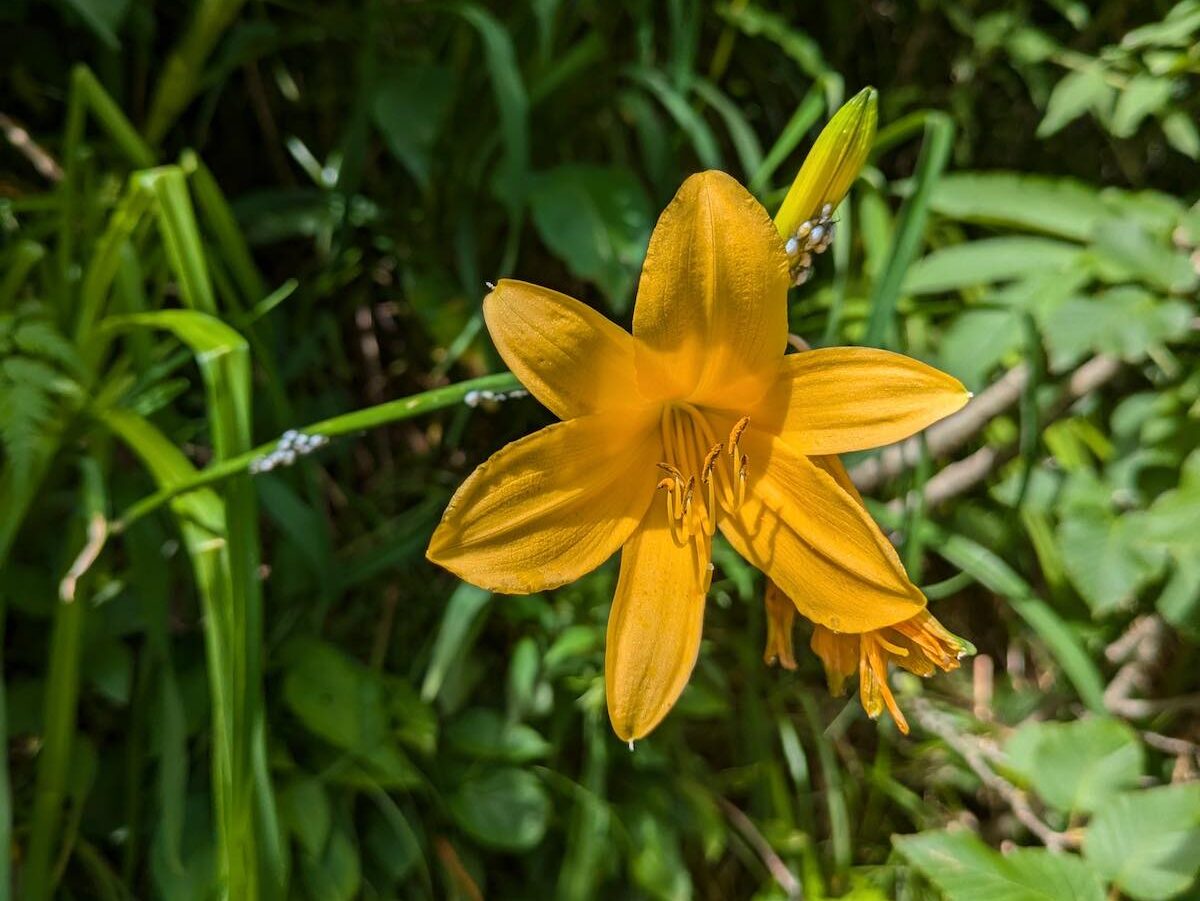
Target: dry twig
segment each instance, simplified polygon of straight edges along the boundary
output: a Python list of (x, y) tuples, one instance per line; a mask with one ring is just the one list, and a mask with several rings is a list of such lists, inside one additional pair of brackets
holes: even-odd
[(1024, 792), (1000, 776), (992, 769), (982, 743), (977, 737), (961, 732), (953, 720), (922, 698), (916, 698), (911, 703), (912, 716), (922, 728), (940, 738), (953, 750), (959, 754), (984, 785), (997, 794), (1009, 807), (1018, 820), (1051, 851), (1058, 852), (1078, 846), (1079, 840), (1074, 834), (1055, 831), (1037, 816)]

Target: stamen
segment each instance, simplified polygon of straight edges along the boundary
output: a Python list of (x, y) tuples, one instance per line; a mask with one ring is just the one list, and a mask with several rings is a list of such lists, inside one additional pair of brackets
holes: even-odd
[(695, 477), (691, 476), (688, 480), (684, 492), (681, 514), (681, 518), (683, 526), (683, 533), (685, 538), (689, 539), (694, 535), (696, 531), (694, 527), (692, 513), (692, 504), (695, 485)]
[(744, 503), (748, 474), (748, 457), (744, 453), (741, 457), (738, 476), (737, 497), (737, 502), (739, 507)]
[(743, 416), (734, 426), (729, 437), (727, 447), (730, 456), (735, 456), (740, 438), (748, 427), (750, 420), (750, 416)]

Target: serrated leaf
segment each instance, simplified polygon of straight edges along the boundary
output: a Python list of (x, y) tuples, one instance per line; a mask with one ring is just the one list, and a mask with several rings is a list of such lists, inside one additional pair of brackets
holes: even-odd
[(1030, 722), (1022, 726), (1004, 746), (1010, 767), (1027, 781), (1045, 802), (1066, 813), (1091, 812), (1121, 791), (1135, 787), (1143, 772), (1144, 756), (1142, 747), (1135, 733), (1121, 721), (1109, 718), (1095, 717), (1067, 723)]
[(1200, 864), (1200, 783), (1194, 782), (1127, 793), (1114, 798), (1099, 810), (1089, 825), (1083, 846), (1084, 856), (1097, 872), (1114, 882), (1123, 892), (1140, 901), (1156, 901), (1177, 896), (1192, 884)]
[(899, 852), (941, 890), (949, 901), (1104, 901), (1104, 891), (1099, 879), (1079, 857), (1067, 854), (1052, 854), (1044, 849), (1018, 849), (1003, 857), (988, 847), (971, 832), (928, 832), (893, 839)]

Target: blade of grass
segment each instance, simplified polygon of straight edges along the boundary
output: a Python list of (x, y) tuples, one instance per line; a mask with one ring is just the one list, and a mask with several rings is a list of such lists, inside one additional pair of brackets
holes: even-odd
[(954, 124), (948, 116), (939, 112), (931, 112), (925, 118), (925, 136), (912, 182), (912, 190), (901, 208), (892, 245), (881, 276), (874, 284), (871, 297), (871, 309), (864, 344), (883, 348), (891, 343), (896, 307), (904, 278), (920, 248), (932, 190), (947, 164), (954, 137)]
[(145, 127), (146, 140), (156, 145), (161, 141), (184, 108), (191, 102), (201, 84), (204, 65), (213, 48), (238, 14), (245, 0), (200, 0), (187, 30), (166, 61), (154, 93)]
[(705, 168), (722, 168), (722, 158), (718, 143), (708, 125), (662, 72), (645, 66), (633, 66), (625, 69), (625, 75), (633, 82), (643, 87), (659, 101), (680, 128), (689, 138), (698, 159)]
[[(70, 766), (75, 740), (83, 630), (89, 600), (65, 577), (59, 602), (55, 604), (45, 694), (45, 723), (38, 763), (28, 850), (22, 881), (26, 898), (37, 901), (51, 897), (56, 889), (52, 865), (58, 851), (63, 806), (67, 796)], [(85, 560), (98, 535), (103, 536), (106, 519), (106, 499), (99, 464), (91, 458), (84, 458), (81, 492), (82, 521), (73, 524), (67, 547), (81, 547), (79, 561)]]
[(815, 83), (802, 100), (759, 166), (750, 176), (749, 190), (759, 196), (767, 188), (773, 176), (779, 167), (796, 148), (808, 132), (818, 120), (825, 108), (822, 87)]
[(697, 78), (692, 83), (692, 88), (701, 100), (713, 107), (722, 118), (738, 156), (739, 161), (744, 177), (748, 178), (762, 168), (763, 152), (757, 137), (738, 106), (734, 103), (717, 87), (703, 78)]

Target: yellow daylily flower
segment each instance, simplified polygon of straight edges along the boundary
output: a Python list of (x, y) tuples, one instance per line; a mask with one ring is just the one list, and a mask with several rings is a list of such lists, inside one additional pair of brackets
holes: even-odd
[(803, 615), (835, 633), (861, 634), (920, 619), (926, 599), (910, 582), (892, 546), (865, 511), (834, 455), (899, 441), (960, 408), (969, 395), (958, 381), (918, 361), (874, 348), (827, 348), (786, 356), (788, 261), (780, 235), (763, 207), (730, 176), (712, 170), (687, 179), (662, 215), (650, 240), (635, 304), (632, 336), (577, 300), (539, 286), (503, 279), (485, 299), (483, 316), (500, 355), (531, 393), (562, 420), (506, 447), (478, 467), (453, 496), (428, 548), (427, 557), (469, 582), (496, 592), (525, 593), (549, 589), (581, 577), (621, 549), (620, 573), (609, 620), (606, 653), (606, 695), (612, 727), (623, 740), (637, 740), (657, 726), (684, 690), (698, 655), (706, 594), (712, 578), (711, 538), (719, 528), (736, 550), (771, 579)]
[(775, 218), (776, 225), (786, 244), (793, 284), (802, 284), (810, 277), (813, 267), (813, 256), (824, 252), (832, 243), (835, 231), (834, 212), (852, 185), (866, 161), (873, 143), (877, 124), (877, 91), (868, 86), (844, 104), (825, 126), (801, 167)]

